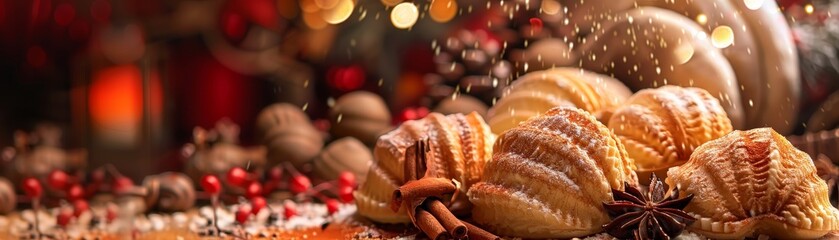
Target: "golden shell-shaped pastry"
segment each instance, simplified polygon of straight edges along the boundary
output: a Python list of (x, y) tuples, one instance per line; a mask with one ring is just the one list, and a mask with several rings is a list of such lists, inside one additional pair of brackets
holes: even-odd
[[(628, 99), (626, 105), (616, 109), (608, 122), (608, 126), (613, 130), (627, 150), (629, 157), (633, 159), (640, 172), (650, 172), (663, 169), (682, 164), (688, 160), (695, 149), (706, 142), (720, 137), (732, 131), (732, 125), (720, 103), (705, 90), (698, 88), (685, 88), (674, 86), (666, 86), (654, 89), (647, 89), (640, 91)], [(642, 175), (638, 178), (644, 179)]]
[(473, 205), (473, 219), (495, 233), (506, 236), (530, 238), (568, 238), (585, 236), (601, 232), (602, 225), (609, 222), (610, 218), (601, 204), (613, 200), (611, 189), (624, 190), (624, 182), (637, 186), (637, 178), (634, 170), (635, 166), (618, 139), (609, 129), (583, 110), (569, 107), (557, 107), (542, 116), (533, 118), (503, 133), (495, 143), (492, 160), (487, 165), (481, 182), (474, 185), (467, 194)]
[(682, 195), (694, 194), (694, 198), (685, 210), (699, 219), (690, 227), (690, 230), (712, 238), (723, 239), (737, 239), (764, 234), (777, 239), (815, 239), (831, 231), (839, 230), (839, 210), (833, 208), (828, 200), (827, 184), (817, 175), (816, 169), (809, 156), (793, 147), (785, 138), (770, 128), (760, 128), (747, 131), (736, 131), (700, 146), (684, 165), (670, 169), (666, 181), (670, 187), (678, 186)]
[(503, 96), (488, 112), (489, 123), (494, 133), (499, 134), (534, 116), (542, 114), (552, 108), (559, 106), (573, 106), (593, 113), (608, 108), (618, 105), (631, 95), (630, 90), (619, 81), (613, 78), (576, 68), (556, 68), (548, 70), (533, 72), (520, 77), (504, 90)]
[[(430, 174), (435, 177), (454, 179), (461, 183), (460, 191), (464, 192), (473, 184), (479, 181), (485, 164), (491, 158), (492, 144), (495, 138), (484, 121), (478, 114), (473, 112), (467, 115), (460, 114), (444, 115), (437, 113), (432, 113), (422, 119), (406, 122), (396, 129), (380, 137), (374, 149), (374, 162), (367, 175), (367, 179), (355, 193), (356, 202), (359, 214), (378, 222), (394, 223), (410, 221), (403, 207), (399, 212), (394, 212), (388, 207), (395, 189), (404, 183), (404, 165), (406, 149), (418, 140), (427, 138), (431, 146), (431, 155), (427, 161), (427, 169), (437, 169)], [(469, 204), (462, 193), (458, 198), (454, 199), (453, 207), (460, 206), (465, 210)]]

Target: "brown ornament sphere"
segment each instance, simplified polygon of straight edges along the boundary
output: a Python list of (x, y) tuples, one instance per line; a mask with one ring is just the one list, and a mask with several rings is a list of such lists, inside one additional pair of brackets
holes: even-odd
[(349, 137), (353, 137), (363, 142), (368, 146), (372, 146), (381, 135), (392, 129), (391, 122), (391, 115), (384, 101), (377, 95), (369, 92), (361, 91), (356, 91), (340, 97), (330, 111), (330, 115), (331, 127), (330, 131), (335, 138)]
[(168, 172), (146, 177), (143, 182), (143, 186), (147, 189), (148, 193), (145, 200), (149, 204), (149, 208), (158, 209), (164, 211), (184, 211), (189, 209), (194, 206), (196, 195), (192, 180), (184, 174), (175, 172)]
[(314, 164), (313, 172), (325, 180), (336, 180), (342, 171), (348, 171), (352, 173), (361, 181), (365, 179), (373, 158), (371, 150), (358, 140), (351, 137), (346, 137), (330, 143), (318, 157), (314, 160)]
[(267, 147), (267, 160), (273, 165), (287, 161), (291, 163), (297, 167), (301, 167), (312, 160), (319, 153), (323, 147), (323, 136), (318, 132), (304, 112), (299, 107), (289, 104), (283, 103), (279, 103), (266, 107), (259, 115), (257, 121), (258, 135), (262, 139), (262, 143)]

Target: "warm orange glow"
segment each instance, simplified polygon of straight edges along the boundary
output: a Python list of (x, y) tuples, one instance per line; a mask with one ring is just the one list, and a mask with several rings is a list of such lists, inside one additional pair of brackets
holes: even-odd
[[(143, 117), (143, 86), (142, 75), (139, 68), (134, 65), (122, 65), (102, 69), (95, 73), (89, 90), (88, 105), (92, 123), (99, 136), (109, 141), (116, 141), (120, 143), (130, 144), (137, 139)], [(161, 86), (155, 74), (151, 74), (149, 94), (150, 98), (150, 114), (153, 119), (159, 118), (162, 111), (162, 103)]]
[(433, 21), (444, 23), (450, 21), (456, 15), (458, 8), (456, 0), (432, 0), (431, 5), (429, 9), (429, 14)]

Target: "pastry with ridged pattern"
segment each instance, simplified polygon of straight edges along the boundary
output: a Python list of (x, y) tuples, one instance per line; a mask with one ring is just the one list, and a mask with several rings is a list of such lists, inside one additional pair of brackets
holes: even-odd
[(602, 231), (602, 226), (611, 220), (601, 203), (613, 201), (612, 189), (624, 190), (624, 183), (634, 186), (638, 185), (634, 164), (615, 135), (605, 126), (588, 113), (580, 109), (569, 107), (557, 107), (538, 117), (534, 117), (499, 136), (494, 146), (492, 160), (487, 165), (481, 182), (472, 186), (467, 194), (474, 207), (472, 216), (475, 221), (494, 233), (505, 236), (528, 238), (568, 238), (592, 235)]
[(667, 168), (679, 165), (687, 161), (695, 149), (706, 142), (723, 136), (732, 131), (732, 125), (720, 103), (705, 90), (698, 88), (684, 88), (676, 86), (666, 86), (654, 89), (647, 89), (640, 91), (628, 99), (624, 105), (616, 109), (608, 121), (608, 126), (613, 130), (627, 150), (629, 157), (633, 159), (637, 167), (643, 185), (648, 178), (650, 173), (655, 172), (660, 176), (665, 176)]
[(534, 116), (540, 115), (557, 106), (573, 106), (593, 113), (619, 105), (631, 95), (629, 89), (616, 79), (577, 68), (554, 68), (548, 70), (532, 72), (519, 78), (504, 90), (503, 96), (488, 112), (489, 123), (494, 133), (499, 134)]
[[(444, 115), (434, 112), (424, 118), (405, 122), (396, 129), (380, 137), (373, 152), (374, 160), (367, 175), (366, 180), (354, 194), (359, 214), (375, 221), (387, 223), (411, 222), (404, 208), (395, 213), (389, 206), (394, 190), (405, 183), (404, 169), (406, 150), (418, 140), (427, 139), (431, 147), (425, 168), (429, 171), (426, 176), (457, 180), (460, 184), (460, 191), (465, 192), (471, 185), (479, 181), (486, 162), (490, 160), (493, 142), (495, 138), (484, 121), (478, 114), (474, 112), (467, 115), (460, 114)], [(451, 208), (453, 212), (468, 211), (470, 205), (462, 193), (453, 200)]]
[(689, 230), (714, 239), (740, 239), (765, 235), (777, 239), (812, 239), (821, 237), (831, 231), (839, 230), (839, 210), (833, 208), (829, 201), (827, 185), (818, 175), (812, 160), (803, 152), (795, 148), (782, 136), (770, 128), (759, 128), (746, 131), (735, 131), (721, 138), (709, 142), (697, 148), (688, 162), (681, 166), (670, 169), (666, 182), (671, 187), (678, 187), (682, 196), (694, 194), (693, 200), (684, 210), (698, 219)]

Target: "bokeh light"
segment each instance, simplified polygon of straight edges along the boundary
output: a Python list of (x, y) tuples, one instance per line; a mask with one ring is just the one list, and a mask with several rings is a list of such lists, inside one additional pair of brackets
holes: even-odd
[(454, 18), (458, 10), (458, 6), (456, 0), (432, 0), (431, 4), (429, 8), (429, 14), (432, 20), (437, 22), (444, 23), (449, 21)]
[(747, 8), (752, 10), (756, 10), (760, 8), (764, 3), (765, 0), (743, 0)]
[(732, 28), (728, 26), (718, 26), (712, 31), (711, 38), (711, 42), (714, 47), (720, 48), (724, 48), (728, 47), (733, 44), (734, 40), (734, 33)]
[(395, 6), (391, 13), (391, 21), (394, 26), (401, 29), (406, 29), (412, 27), (416, 22), (418, 18), (419, 12), (415, 4), (409, 2), (405, 2)]
[(325, 22), (332, 24), (338, 24), (348, 19), (351, 15), (355, 6), (354, 2), (351, 0), (337, 0), (335, 4), (330, 8), (322, 12), (322, 16)]

